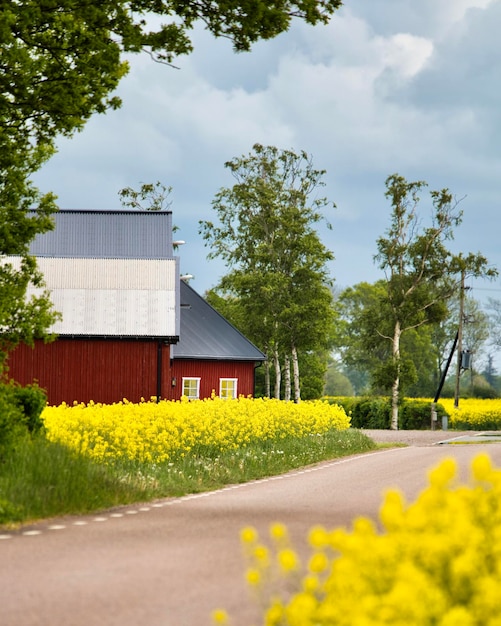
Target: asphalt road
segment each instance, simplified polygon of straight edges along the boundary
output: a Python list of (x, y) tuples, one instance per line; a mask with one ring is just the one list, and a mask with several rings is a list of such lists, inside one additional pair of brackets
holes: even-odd
[(330, 528), (349, 524), (357, 514), (376, 518), (383, 491), (390, 486), (400, 488), (410, 501), (426, 485), (426, 470), (447, 456), (457, 457), (465, 478), (471, 458), (480, 451), (487, 451), (497, 466), (501, 466), (501, 444), (495, 443), (468, 445), (434, 445), (424, 442), (404, 448), (386, 449), (322, 464), (280, 477), (228, 488), (212, 493), (117, 509), (93, 516), (61, 518), (22, 528), (15, 532), (0, 532), (0, 626), (202, 626), (211, 624), (210, 613), (214, 608), (225, 608), (232, 616), (234, 626), (248, 626), (260, 623), (260, 611), (245, 585), (239, 533), (244, 526), (252, 525), (266, 535), (271, 523), (278, 521), (287, 524), (299, 551), (303, 551), (308, 530), (318, 523)]

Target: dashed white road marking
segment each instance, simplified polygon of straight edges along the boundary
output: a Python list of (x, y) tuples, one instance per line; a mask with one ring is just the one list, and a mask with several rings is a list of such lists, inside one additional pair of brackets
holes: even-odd
[[(273, 476), (245, 483), (230, 485), (217, 490), (199, 493), (191, 494), (177, 498), (152, 503), (150, 506), (142, 506), (135, 509), (129, 509), (124, 512), (117, 512), (111, 513), (106, 516), (98, 516), (88, 520), (77, 520), (71, 523), (74, 526), (86, 526), (94, 522), (105, 522), (112, 518), (121, 518), (127, 515), (135, 515), (141, 512), (147, 512), (155, 509), (182, 504), (187, 501), (195, 500), (212, 496), (225, 492), (273, 481), (282, 480), (309, 473), (323, 470), (339, 464), (348, 463), (363, 458), (377, 454), (384, 454), (406, 450), (408, 448), (391, 448), (386, 450), (339, 459), (326, 463), (322, 463), (317, 466), (296, 470), (283, 475)], [(43, 534), (44, 529), (22, 531), (20, 534), (24, 536), (38, 536)], [(59, 524), (55, 524), (47, 526), (46, 530), (62, 530), (67, 528), (67, 525)], [(15, 534), (0, 534), (0, 540), (13, 538)]]

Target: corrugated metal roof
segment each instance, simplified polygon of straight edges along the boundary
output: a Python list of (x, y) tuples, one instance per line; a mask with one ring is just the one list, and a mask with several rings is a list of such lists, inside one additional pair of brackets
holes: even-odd
[[(176, 295), (178, 268), (178, 260), (170, 259), (155, 260), (149, 259), (104, 259), (56, 258), (38, 257), (38, 266), (42, 272), (55, 309), (62, 314), (62, 320), (55, 323), (50, 331), (62, 335), (107, 336), (122, 336), (171, 338), (179, 335)], [(37, 291), (31, 287), (27, 295)]]
[(181, 314), (180, 341), (172, 347), (173, 358), (208, 359), (221, 359), (263, 361), (267, 357), (239, 331), (222, 316), (185, 282), (181, 280)]
[(37, 236), (30, 247), (30, 253), (36, 256), (90, 258), (94, 257), (109, 258), (127, 258), (164, 259), (173, 257), (172, 236), (172, 215), (170, 211), (86, 211), (60, 210), (54, 214), (55, 230)]

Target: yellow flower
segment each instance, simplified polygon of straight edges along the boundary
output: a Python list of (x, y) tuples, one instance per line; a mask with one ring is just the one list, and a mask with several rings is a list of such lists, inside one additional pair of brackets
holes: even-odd
[(241, 541), (246, 544), (252, 544), (256, 542), (258, 538), (258, 535), (256, 529), (252, 527), (246, 527), (241, 531), (240, 535), (241, 537)]
[(309, 570), (312, 572), (318, 573), (322, 572), (328, 568), (329, 561), (325, 553), (320, 552), (315, 554), (310, 558), (309, 565)]
[(229, 623), (228, 614), (223, 610), (219, 609), (212, 612), (212, 619), (215, 625), (226, 625)]
[(255, 587), (259, 585), (261, 582), (261, 574), (259, 570), (255, 568), (249, 568), (246, 573), (246, 577), (247, 583), (251, 586)]
[(296, 553), (291, 548), (287, 548), (279, 551), (277, 556), (278, 562), (281, 568), (285, 572), (290, 572), (297, 571), (299, 567), (299, 560)]
[(473, 461), (471, 465), (472, 474), (473, 478), (477, 481), (485, 481), (490, 479), (492, 472), (492, 464), (489, 456), (485, 453), (476, 456)]
[(273, 539), (277, 541), (280, 541), (288, 538), (288, 533), (287, 529), (284, 524), (278, 523), (273, 523), (270, 528), (270, 534)]
[[(264, 615), (266, 626), (501, 626), (501, 470), (493, 468), (490, 459), (481, 454), (472, 461), (471, 470), (476, 482), (469, 485), (455, 486), (456, 464), (448, 458), (429, 473), (429, 484), (410, 506), (405, 506), (400, 493), (392, 491), (386, 494), (381, 510), (382, 531), (377, 531), (374, 522), (365, 518), (355, 519), (352, 532), (340, 528), (328, 531), (318, 526), (311, 529), (309, 535), (311, 554), (306, 572), (301, 576), (299, 558), (290, 544), (285, 549), (280, 541), (273, 541), (278, 581), (267, 571), (265, 577), (258, 578), (260, 599), (269, 599)], [(278, 599), (273, 597), (274, 588), (285, 590)], [(286, 536), (286, 530), (282, 529), (278, 536)]]

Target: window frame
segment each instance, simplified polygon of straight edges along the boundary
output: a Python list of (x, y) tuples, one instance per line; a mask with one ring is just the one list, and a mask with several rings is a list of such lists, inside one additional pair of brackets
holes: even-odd
[[(219, 397), (222, 399), (237, 399), (238, 382), (238, 378), (233, 378), (225, 377), (219, 379)], [(225, 391), (225, 395), (223, 395), (223, 384), (231, 381), (233, 383), (232, 396), (228, 395), (228, 387)]]
[[(200, 399), (200, 385), (201, 377), (189, 376), (182, 376), (182, 386), (181, 395), (189, 400), (195, 400)], [(191, 383), (194, 382), (196, 386), (196, 396), (190, 395), (185, 394), (185, 385), (186, 381)]]

